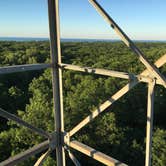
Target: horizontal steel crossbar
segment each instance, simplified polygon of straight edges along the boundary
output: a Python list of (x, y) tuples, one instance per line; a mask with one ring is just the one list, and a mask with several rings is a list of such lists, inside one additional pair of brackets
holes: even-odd
[(86, 155), (93, 158), (98, 161), (106, 165), (113, 166), (127, 166), (127, 165), (107, 155), (105, 155), (105, 154), (95, 150), (95, 149), (92, 148), (84, 144), (77, 141), (71, 141), (69, 145), (72, 148), (80, 152), (81, 152)]
[(35, 70), (39, 70), (49, 68), (51, 67), (51, 64), (27, 64), (23, 65), (16, 65), (4, 67), (0, 67), (0, 75), (5, 74), (15, 73), (20, 72), (31, 71)]
[[(151, 79), (151, 78), (144, 74), (138, 75), (133, 74), (131, 73), (115, 71), (106, 69), (102, 69), (89, 67), (84, 67), (70, 64), (66, 64), (62, 63), (60, 66), (64, 69), (67, 69), (75, 71), (83, 72), (91, 74), (95, 74), (99, 75), (108, 76), (119, 78), (132, 80), (137, 79), (138, 81), (148, 83)], [(157, 84), (159, 84), (165, 86), (161, 81), (157, 79), (156, 85)]]
[(120, 72), (111, 70), (103, 69), (88, 67), (83, 67), (75, 65), (69, 64), (61, 64), (61, 66), (62, 68), (76, 71), (84, 72), (89, 73), (102, 75), (106, 76), (110, 76), (119, 78), (128, 79), (134, 79), (135, 77), (135, 75), (131, 73), (124, 72)]
[(47, 137), (45, 138), (50, 138), (50, 135), (48, 133), (41, 129), (35, 127), (28, 123), (16, 116), (12, 114), (7, 112), (1, 108), (0, 109), (0, 116), (10, 120), (12, 120), (21, 125), (28, 128), (33, 131), (41, 135), (42, 136)]
[(49, 141), (45, 141), (45, 142), (38, 144), (40, 145), (35, 145), (35, 146), (17, 155), (13, 157), (11, 157), (8, 159), (0, 163), (0, 166), (12, 166), (18, 164), (18, 163), (27, 159), (31, 156), (32, 156), (41, 152), (49, 148)]

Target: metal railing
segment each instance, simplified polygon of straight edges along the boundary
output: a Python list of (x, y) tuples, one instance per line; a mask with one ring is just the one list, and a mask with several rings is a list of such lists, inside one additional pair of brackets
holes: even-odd
[[(96, 0), (88, 0), (94, 7), (103, 17), (117, 33), (125, 44), (138, 56), (139, 60), (143, 63), (146, 68), (143, 72), (137, 75), (130, 73), (101, 69), (97, 69), (89, 67), (82, 67), (74, 65), (68, 64), (63, 64), (61, 61), (60, 29), (59, 22), (59, 7), (58, 0), (48, 0), (49, 25), (50, 33), (51, 64), (43, 64), (21, 65), (5, 67), (0, 67), (0, 74), (5, 74), (10, 73), (44, 69), (48, 68), (52, 68), (52, 82), (53, 90), (54, 112), (55, 128), (55, 132), (51, 133), (48, 133), (22, 120), (16, 116), (9, 113), (2, 109), (0, 109), (0, 116), (14, 121), (23, 126), (24, 126), (46, 138), (47, 140), (38, 145), (35, 146), (26, 151), (8, 159), (0, 163), (0, 166), (7, 166), (14, 165), (26, 159), (31, 156), (42, 152), (47, 150), (37, 161), (34, 166), (40, 166), (50, 153), (51, 151), (56, 150), (56, 160), (58, 166), (65, 166), (65, 150), (68, 152), (69, 156), (75, 165), (79, 166), (81, 165), (79, 162), (71, 152), (69, 148), (72, 148), (106, 165), (115, 166), (123, 166), (127, 165), (119, 161), (75, 140), (71, 142), (71, 137), (86, 125), (96, 118), (100, 113), (104, 111), (133, 88), (135, 86), (140, 82), (144, 82), (148, 84), (147, 114), (146, 146), (146, 153), (145, 166), (151, 166), (152, 140), (153, 119), (154, 99), (154, 88), (156, 84), (166, 87), (166, 78), (159, 72), (158, 68), (162, 67), (166, 62), (166, 54), (156, 61), (154, 65), (149, 62), (145, 57), (143, 53), (137, 47), (100, 5)], [(129, 80), (129, 83), (127, 84), (112, 96), (78, 124), (70, 131), (64, 131), (63, 108), (62, 85), (62, 70), (66, 69), (88, 73), (92, 74), (96, 74), (113, 77), (116, 77)]]

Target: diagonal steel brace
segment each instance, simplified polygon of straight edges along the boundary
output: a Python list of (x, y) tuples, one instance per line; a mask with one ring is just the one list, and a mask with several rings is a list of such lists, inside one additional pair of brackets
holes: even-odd
[[(121, 89), (116, 93), (109, 99), (105, 102), (99, 106), (99, 108), (94, 111), (88, 116), (84, 119), (70, 131), (69, 130), (68, 134), (70, 137), (73, 135), (86, 125), (93, 120), (101, 113), (104, 111), (113, 104), (113, 103), (124, 95), (132, 88), (140, 82), (136, 80), (132, 82), (127, 84)], [(166, 62), (166, 55), (164, 55), (155, 62), (155, 65), (159, 68), (165, 64)], [(147, 69), (143, 71), (140, 75), (147, 76), (149, 73)]]
[(156, 78), (163, 82), (165, 89), (166, 87), (166, 79), (159, 71), (156, 67), (155, 65), (151, 64), (145, 56), (141, 51), (134, 43), (116, 23), (108, 14), (96, 0), (89, 0), (89, 1), (93, 6), (103, 17), (111, 26), (120, 37), (125, 44), (138, 56), (140, 61), (145, 65), (151, 75), (155, 76)]
[(7, 112), (1, 108), (0, 109), (0, 116), (1, 116), (7, 119), (12, 120), (21, 125), (28, 128), (33, 131), (41, 135), (42, 136), (47, 137), (45, 138), (50, 138), (50, 134), (43, 130), (35, 127), (28, 123), (16, 116), (12, 114)]

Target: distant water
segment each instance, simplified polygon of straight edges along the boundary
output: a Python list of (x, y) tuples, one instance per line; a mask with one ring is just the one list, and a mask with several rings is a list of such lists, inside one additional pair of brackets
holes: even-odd
[[(0, 37), (0, 41), (12, 41), (21, 42), (28, 41), (26, 42), (30, 41), (28, 42), (33, 41), (49, 41), (49, 38), (36, 38), (20, 37)], [(66, 38), (62, 38), (61, 41), (62, 42), (118, 42), (121, 40), (114, 40), (112, 39), (113, 40), (105, 39), (74, 39), (70, 38), (72, 39), (67, 38), (66, 40)], [(134, 42), (164, 42), (165, 44), (166, 40), (134, 40)]]
[[(0, 37), (0, 41), (15, 41), (19, 42), (26, 41), (47, 41), (50, 39), (48, 38), (34, 38), (20, 37)], [(99, 39), (74, 39), (70, 38), (72, 39), (67, 38), (66, 40), (66, 38), (62, 38), (61, 41), (62, 42), (90, 42), (105, 41), (109, 41), (107, 42), (113, 41), (111, 42), (115, 41), (119, 41), (117, 40), (113, 40)]]
[(0, 37), (0, 41), (15, 41), (19, 42), (26, 41), (46, 41), (50, 39), (46, 38), (35, 38), (21, 37)]
[(115, 40), (111, 39), (113, 40), (103, 39), (67, 39), (63, 38), (62, 37), (61, 42), (117, 42), (121, 40)]

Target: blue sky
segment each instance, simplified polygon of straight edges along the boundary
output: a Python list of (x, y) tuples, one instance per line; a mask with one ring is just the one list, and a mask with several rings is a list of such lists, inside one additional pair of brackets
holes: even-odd
[[(101, 4), (111, 16), (122, 28), (132, 39), (143, 40), (166, 40), (166, 20), (165, 22), (166, 15), (165, 8), (166, 4), (166, 0), (98, 0)], [(48, 37), (48, 27), (47, 4), (47, 0), (0, 0), (0, 36), (3, 37)], [(118, 37), (109, 26), (89, 3), (88, 0), (60, 0), (60, 7), (61, 29), (61, 38), (82, 38), (105, 39), (118, 39)]]

